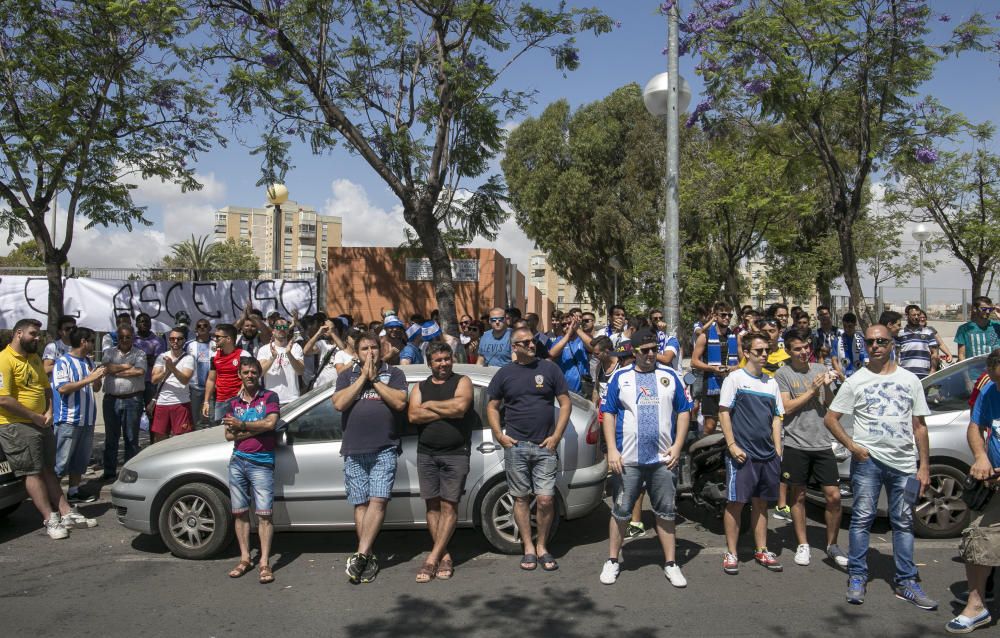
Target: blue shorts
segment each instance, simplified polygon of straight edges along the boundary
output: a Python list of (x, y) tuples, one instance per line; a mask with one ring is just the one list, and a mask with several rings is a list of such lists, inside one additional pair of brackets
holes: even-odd
[(396, 475), (398, 448), (390, 447), (374, 453), (347, 455), (344, 459), (344, 465), (346, 489), (349, 503), (356, 506), (366, 504), (373, 498), (389, 500)]
[(625, 466), (621, 475), (612, 473), (610, 479), (612, 494), (612, 517), (621, 521), (631, 520), (632, 510), (640, 496), (644, 485), (649, 496), (650, 506), (657, 517), (664, 520), (671, 521), (675, 519), (676, 493), (676, 474), (663, 463), (645, 465)]
[(56, 451), (55, 472), (57, 476), (72, 475), (81, 475), (85, 473), (91, 458), (95, 425), (78, 425), (62, 422), (54, 423), (56, 442)]
[(505, 470), (510, 494), (515, 497), (526, 497), (531, 495), (546, 496), (554, 496), (555, 492), (558, 458), (556, 452), (527, 441), (520, 441), (512, 447), (505, 449)]
[(272, 512), (273, 502), (274, 470), (273, 466), (259, 464), (234, 454), (230, 459), (229, 470), (229, 482), (231, 501), (231, 510), (233, 514), (238, 515), (248, 512), (252, 503), (256, 514), (269, 516)]
[(725, 455), (727, 474), (727, 501), (732, 502), (749, 503), (753, 497), (771, 501), (777, 500), (779, 495), (779, 485), (781, 469), (781, 458), (776, 455), (769, 460), (763, 461), (754, 460), (748, 457), (742, 464), (737, 463), (727, 454)]

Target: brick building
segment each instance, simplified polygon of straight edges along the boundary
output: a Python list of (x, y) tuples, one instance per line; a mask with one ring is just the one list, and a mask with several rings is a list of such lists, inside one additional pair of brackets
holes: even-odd
[[(328, 250), (327, 313), (333, 315), (348, 313), (357, 320), (370, 321), (379, 319), (383, 308), (394, 308), (403, 318), (415, 313), (427, 315), (438, 306), (432, 288), (429, 260), (405, 256), (397, 248), (375, 247), (342, 248), (332, 247)], [(457, 313), (477, 317), (488, 312), (490, 308), (514, 306), (525, 312), (537, 312), (546, 328), (554, 305), (535, 286), (527, 284), (525, 275), (508, 259), (494, 249), (473, 248), (464, 250), (453, 259)]]

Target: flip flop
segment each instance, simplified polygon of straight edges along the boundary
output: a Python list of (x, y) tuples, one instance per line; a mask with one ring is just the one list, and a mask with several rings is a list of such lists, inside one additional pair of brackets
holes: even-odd
[(428, 583), (434, 578), (437, 568), (431, 561), (423, 564), (417, 573), (415, 582), (420, 583)]
[(241, 577), (247, 573), (253, 566), (252, 562), (248, 561), (240, 561), (240, 563), (229, 572), (228, 575), (231, 578), (237, 578)]
[(549, 553), (545, 553), (539, 557), (539, 561), (541, 564), (543, 570), (549, 572), (558, 570), (559, 568), (558, 564), (553, 556)]
[(437, 568), (436, 577), (440, 580), (446, 580), (452, 577), (454, 573), (453, 561), (449, 559), (442, 559)]
[(532, 554), (527, 554), (522, 557), (520, 564), (520, 569), (527, 571), (531, 571), (535, 570), (538, 564), (538, 559), (536, 555)]

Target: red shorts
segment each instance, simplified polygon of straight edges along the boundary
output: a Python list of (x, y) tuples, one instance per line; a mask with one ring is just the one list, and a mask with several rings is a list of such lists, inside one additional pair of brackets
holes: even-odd
[(193, 429), (189, 403), (169, 405), (159, 405), (155, 406), (154, 416), (150, 428), (151, 432), (157, 434), (168, 434), (177, 435), (189, 432)]

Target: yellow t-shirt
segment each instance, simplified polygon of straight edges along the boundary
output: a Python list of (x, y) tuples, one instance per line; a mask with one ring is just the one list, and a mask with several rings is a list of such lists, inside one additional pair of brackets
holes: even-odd
[[(37, 353), (24, 356), (18, 354), (8, 345), (0, 354), (0, 396), (11, 396), (27, 409), (40, 414), (45, 413), (47, 406), (46, 391), (48, 387), (47, 378), (40, 358)], [(0, 425), (26, 422), (23, 417), (12, 414), (0, 407)]]

